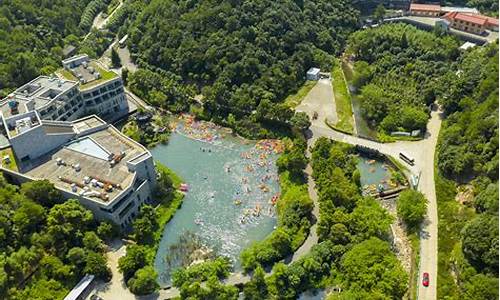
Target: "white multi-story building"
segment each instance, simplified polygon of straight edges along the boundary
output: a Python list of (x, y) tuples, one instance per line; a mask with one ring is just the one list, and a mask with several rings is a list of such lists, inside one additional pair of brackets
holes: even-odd
[[(59, 121), (41, 120), (37, 111), (30, 111), (20, 119), (4, 121), (4, 125), (14, 124), (17, 134), (10, 139), (10, 147), (1, 150), (3, 154), (0, 170), (13, 181), (19, 183), (35, 180), (48, 179), (60, 191), (66, 199), (78, 199), (82, 205), (93, 211), (96, 218), (102, 220), (109, 220), (125, 228), (138, 213), (140, 206), (145, 203), (151, 203), (153, 190), (156, 184), (156, 173), (153, 158), (150, 152), (140, 144), (130, 139), (95, 115), (72, 121)], [(8, 164), (5, 160), (15, 160), (17, 164)]]
[(90, 60), (87, 55), (78, 55), (62, 61), (64, 69), (55, 73), (62, 79), (77, 81), (80, 83), (79, 88), (81, 99), (85, 108), (86, 114), (96, 114), (106, 119), (111, 119), (128, 114), (128, 104), (124, 92), (122, 79), (115, 73), (106, 69), (95, 60)]
[(47, 179), (67, 198), (77, 199), (99, 219), (107, 219), (125, 228), (137, 214), (142, 204), (152, 201), (151, 195), (156, 183), (156, 171), (151, 153), (141, 145), (127, 137), (99, 117), (114, 119), (129, 112), (121, 78), (116, 74), (106, 69), (97, 62), (89, 60), (86, 55), (79, 55), (63, 61), (64, 68), (56, 73), (60, 78), (41, 76), (22, 86), (0, 102), (0, 131), (4, 132), (0, 145), (1, 161), (0, 169), (14, 181), (21, 183), (32, 180)]

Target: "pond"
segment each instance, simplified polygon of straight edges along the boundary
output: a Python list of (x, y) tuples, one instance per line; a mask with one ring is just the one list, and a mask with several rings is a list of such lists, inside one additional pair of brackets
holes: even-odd
[(326, 297), (326, 291), (323, 289), (312, 289), (314, 290), (309, 290), (300, 294), (298, 300), (324, 300)]
[(168, 145), (160, 145), (151, 150), (154, 158), (170, 168), (185, 180), (189, 188), (181, 207), (165, 227), (155, 260), (155, 267), (159, 275), (159, 281), (162, 286), (170, 285), (171, 271), (180, 265), (208, 257), (192, 256), (193, 251), (203, 255), (210, 253), (229, 257), (234, 263), (236, 271), (240, 268), (239, 257), (241, 251), (255, 241), (262, 240), (272, 231), (276, 224), (275, 210), (270, 200), (279, 193), (279, 185), (277, 171), (275, 164), (278, 155), (271, 150), (263, 150), (261, 145), (231, 136), (216, 139), (218, 133), (202, 131), (181, 130), (182, 134), (177, 132), (172, 134)]
[(363, 189), (363, 193), (367, 193), (376, 192), (378, 188), (383, 188), (383, 190), (387, 190), (392, 189), (398, 187), (398, 185), (393, 178), (394, 169), (391, 165), (387, 163), (382, 159), (376, 159), (366, 156), (360, 155), (358, 160), (357, 167), (360, 172), (360, 179), (361, 185)]

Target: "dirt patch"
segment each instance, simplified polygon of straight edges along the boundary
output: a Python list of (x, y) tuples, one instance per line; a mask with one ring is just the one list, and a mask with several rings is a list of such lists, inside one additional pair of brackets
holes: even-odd
[(397, 257), (400, 261), (402, 265), (406, 272), (411, 273), (411, 263), (412, 251), (411, 242), (408, 237), (406, 233), (406, 226), (402, 220), (397, 217), (396, 204), (396, 198), (391, 199), (379, 200), (382, 207), (386, 209), (394, 218), (394, 221), (391, 225), (392, 243), (392, 247)]
[(474, 198), (474, 190), (472, 185), (468, 184), (469, 185), (463, 185), (458, 188), (458, 192), (456, 195), (455, 200), (459, 203), (463, 205), (471, 205)]

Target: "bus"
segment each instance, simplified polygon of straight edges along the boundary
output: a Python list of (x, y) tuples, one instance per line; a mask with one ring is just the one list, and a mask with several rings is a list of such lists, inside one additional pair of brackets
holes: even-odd
[(402, 152), (400, 152), (399, 155), (400, 159), (401, 159), (405, 162), (412, 166), (415, 164), (415, 160), (414, 159), (409, 157), (408, 155)]
[(126, 34), (123, 38), (119, 40), (119, 46), (120, 48), (124, 48), (126, 46), (126, 42), (128, 37), (128, 34)]

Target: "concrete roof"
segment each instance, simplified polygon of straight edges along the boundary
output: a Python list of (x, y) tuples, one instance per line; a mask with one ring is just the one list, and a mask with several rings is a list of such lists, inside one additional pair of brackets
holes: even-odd
[(26, 109), (26, 103), (32, 103), (35, 109), (41, 108), (51, 102), (62, 94), (76, 86), (77, 82), (45, 76), (39, 76), (28, 83), (15, 90), (15, 91), (0, 102), (0, 110), (4, 116), (8, 117), (13, 115), (9, 106), (10, 101), (18, 101), (18, 110), (20, 114), (33, 109)]
[(313, 68), (315, 67), (311, 68), (307, 71), (307, 74), (317, 74), (321, 71), (320, 70), (319, 68)]
[(78, 300), (79, 298), (89, 286), (92, 282), (95, 276), (87, 274), (80, 281), (68, 294), (64, 299), (65, 300)]
[(441, 11), (441, 7), (440, 5), (430, 4), (423, 4), (411, 3), (410, 6), (410, 10), (428, 11), (439, 12)]
[[(101, 181), (106, 181), (113, 184), (119, 184), (121, 188), (115, 188), (110, 192), (106, 192), (108, 199), (103, 199), (96, 197), (90, 198), (98, 202), (105, 203), (111, 203), (121, 192), (132, 184), (135, 175), (128, 170), (127, 161), (147, 152), (145, 148), (122, 135), (117, 129), (112, 126), (108, 127), (82, 137), (78, 140), (89, 138), (101, 148), (107, 152), (117, 155), (123, 151), (125, 154), (121, 161), (112, 166), (108, 160), (103, 159), (71, 149), (65, 146), (75, 141), (72, 141), (65, 145), (31, 162), (24, 166), (20, 166), (21, 172), (30, 177), (40, 179), (48, 179), (57, 187), (71, 192), (71, 184), (66, 181), (62, 181), (61, 178), (81, 184), (83, 184), (85, 176), (93, 177)], [(92, 190), (104, 193), (103, 189), (86, 184)], [(62, 159), (66, 165), (57, 165), (57, 159)], [(79, 164), (81, 169), (80, 171), (75, 170), (72, 165)], [(82, 188), (78, 187), (76, 194), (82, 192)], [(76, 125), (82, 127), (84, 123), (80, 121)]]

